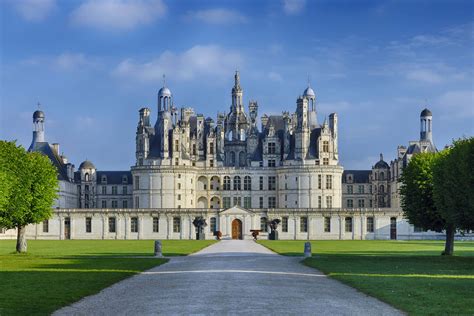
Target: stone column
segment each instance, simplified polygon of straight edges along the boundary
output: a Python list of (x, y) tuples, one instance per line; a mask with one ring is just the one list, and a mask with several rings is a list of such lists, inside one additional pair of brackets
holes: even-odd
[(193, 236), (193, 222), (192, 224), (193, 220), (192, 215), (188, 215), (189, 225), (189, 238), (190, 240), (194, 239)]
[(74, 239), (75, 235), (74, 233), (75, 231), (75, 224), (74, 215), (71, 215), (70, 218), (70, 239)]
[(102, 217), (102, 239), (105, 239), (106, 237), (107, 228), (106, 225), (106, 221), (107, 217), (106, 214), (103, 214)]
[(143, 239), (144, 233), (144, 217), (143, 215), (139, 215), (138, 218), (138, 240)]
[(342, 240), (344, 235), (342, 220), (343, 216), (339, 215), (339, 239)]
[(129, 239), (130, 230), (129, 225), (129, 214), (125, 214), (124, 219), (125, 235), (125, 239)]
[(293, 217), (294, 223), (294, 240), (298, 239), (297, 238), (298, 230), (298, 221), (297, 219), (298, 217), (294, 215)]
[(167, 222), (167, 239), (170, 239), (171, 237), (172, 222), (171, 222), (173, 219), (173, 217), (168, 215), (166, 216)]
[(60, 217), (59, 215), (59, 222), (60, 224), (59, 229), (60, 227), (59, 232), (59, 239), (62, 240), (64, 239), (64, 222), (62, 214)]

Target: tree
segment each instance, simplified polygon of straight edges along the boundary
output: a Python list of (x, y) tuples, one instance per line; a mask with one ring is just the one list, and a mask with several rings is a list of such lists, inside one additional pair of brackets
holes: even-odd
[(441, 153), (421, 153), (413, 156), (409, 163), (404, 169), (401, 178), (402, 185), (400, 189), (401, 199), (401, 203), (405, 216), (411, 224), (426, 230), (430, 230), (440, 232), (444, 230), (446, 226), (446, 222), (434, 203), (433, 194), (433, 167)]
[(52, 213), (52, 206), (57, 196), (58, 187), (57, 170), (50, 161), (48, 157), (36, 152), (27, 152), (22, 146), (17, 146), (15, 142), (0, 141), (0, 174), (6, 179), (8, 184), (0, 186), (0, 189), (8, 193), (0, 202), (0, 226), (4, 227), (8, 229), (16, 228), (18, 232), (16, 248), (17, 252), (26, 252), (27, 248), (26, 237), (26, 226), (29, 224), (38, 223), (51, 217)]
[(457, 229), (464, 230), (474, 229), (474, 138), (455, 141), (452, 148), (445, 150), (445, 154), (440, 157), (434, 166), (433, 171), (433, 194), (435, 205), (446, 222), (446, 240), (445, 255), (452, 255), (454, 248), (454, 234)]

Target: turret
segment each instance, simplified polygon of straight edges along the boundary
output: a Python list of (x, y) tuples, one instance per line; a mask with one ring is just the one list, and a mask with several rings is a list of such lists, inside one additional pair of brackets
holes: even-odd
[(35, 143), (43, 142), (45, 141), (44, 128), (45, 115), (43, 111), (39, 110), (38, 110), (33, 113), (33, 135), (32, 142), (28, 150), (32, 150), (34, 147)]
[(421, 112), (420, 117), (420, 141), (428, 141), (433, 142), (432, 137), (432, 112), (428, 109), (426, 108)]

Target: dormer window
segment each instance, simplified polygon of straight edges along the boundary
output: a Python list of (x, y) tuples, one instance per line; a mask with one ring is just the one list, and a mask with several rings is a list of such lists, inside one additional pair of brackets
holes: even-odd
[(122, 178), (122, 182), (123, 184), (127, 184), (128, 182), (128, 177), (125, 175), (123, 175)]
[(268, 145), (268, 154), (275, 154), (276, 152), (276, 146), (274, 142), (269, 142)]
[(352, 183), (353, 181), (353, 175), (352, 174), (348, 174), (347, 177), (347, 181), (348, 183)]
[(107, 177), (104, 175), (102, 175), (101, 180), (102, 183), (107, 183)]

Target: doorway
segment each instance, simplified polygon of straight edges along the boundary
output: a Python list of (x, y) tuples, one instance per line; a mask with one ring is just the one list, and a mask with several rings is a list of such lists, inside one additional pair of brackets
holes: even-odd
[(232, 222), (232, 239), (242, 239), (242, 222), (238, 219), (234, 219)]
[(64, 238), (66, 239), (70, 239), (70, 218), (68, 217), (66, 217), (64, 221)]
[(397, 238), (397, 222), (395, 217), (392, 217), (390, 220), (390, 239), (392, 240), (396, 240)]

